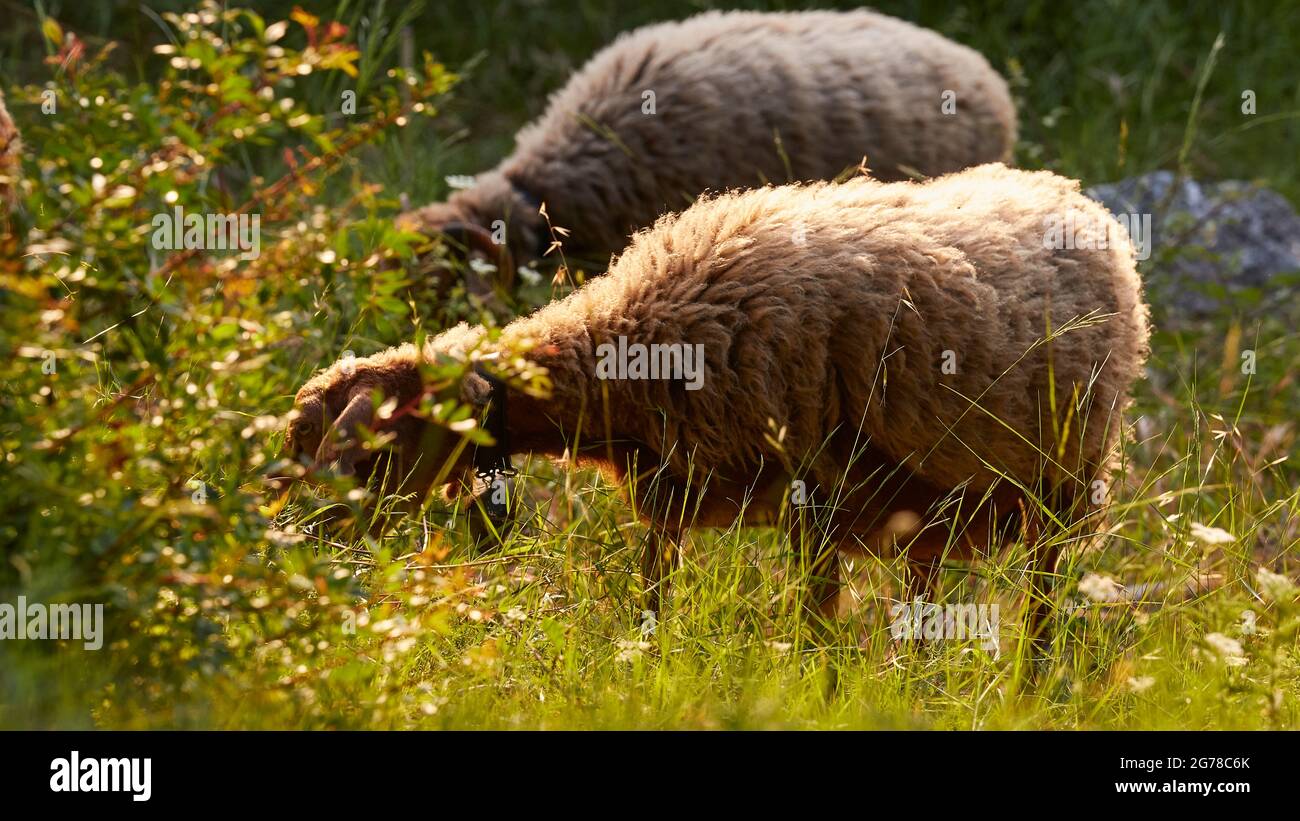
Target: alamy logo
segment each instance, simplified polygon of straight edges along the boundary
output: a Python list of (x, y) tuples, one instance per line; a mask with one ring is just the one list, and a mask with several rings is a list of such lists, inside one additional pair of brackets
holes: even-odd
[(155, 250), (238, 250), (243, 261), (260, 257), (260, 214), (186, 214), (181, 205), (176, 205), (172, 213), (164, 212), (154, 215), (151, 224), (154, 230), (151, 240)]
[(148, 801), (151, 796), (151, 758), (80, 758), (79, 751), (73, 750), (68, 758), (55, 758), (51, 763), (50, 788), (52, 792), (131, 792), (133, 801)]
[(617, 345), (607, 342), (598, 346), (596, 352), (597, 358), (596, 377), (603, 380), (686, 380), (685, 388), (689, 391), (699, 390), (703, 386), (704, 368), (704, 348), (703, 344), (657, 343), (647, 345), (640, 343), (628, 344), (627, 337), (619, 335)]
[(88, 651), (102, 648), (103, 604), (55, 604), (29, 603), (25, 596), (19, 596), (16, 604), (0, 603), (0, 640), (26, 639), (49, 640), (80, 640)]
[(890, 609), (890, 634), (892, 639), (905, 641), (920, 640), (933, 641), (946, 640), (980, 640), (982, 649), (996, 657), (999, 653), (999, 604), (954, 604), (940, 605), (919, 600), (897, 602)]

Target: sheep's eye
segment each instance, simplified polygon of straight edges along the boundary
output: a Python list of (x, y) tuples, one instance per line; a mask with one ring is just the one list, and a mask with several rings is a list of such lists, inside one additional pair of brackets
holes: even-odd
[(301, 441), (307, 438), (314, 432), (315, 426), (314, 421), (304, 418), (298, 418), (292, 425), (290, 433), (292, 438), (297, 441)]

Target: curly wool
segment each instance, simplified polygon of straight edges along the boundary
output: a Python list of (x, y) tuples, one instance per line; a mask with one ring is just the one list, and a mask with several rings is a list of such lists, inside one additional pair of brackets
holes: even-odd
[[(659, 214), (688, 207), (700, 193), (791, 181), (829, 180), (855, 167), (865, 158), (872, 175), (883, 180), (939, 175), (981, 163), (1009, 159), (1016, 139), (1016, 115), (1006, 84), (981, 55), (934, 32), (873, 11), (844, 12), (713, 12), (631, 31), (597, 54), (552, 97), (545, 114), (518, 134), (516, 150), (494, 170), (479, 176), (475, 186), (398, 219), (407, 226), (429, 229), (460, 219), (488, 226), (498, 218), (506, 221), (511, 252), (521, 261), (534, 257), (546, 227), (523, 191), (546, 204), (552, 221), (572, 232), (565, 246), (572, 252), (606, 255), (621, 250), (631, 232), (651, 225)], [(654, 93), (654, 114), (643, 113), (646, 92)], [(948, 91), (956, 111), (943, 113)]]
[[(828, 533), (841, 550), (878, 550), (906, 542), (910, 562), (932, 563), (950, 549), (981, 550), (1020, 522), (1029, 544), (1044, 525), (1034, 500), (1041, 500), (1063, 524), (1083, 515), (1082, 499), (1112, 466), (1130, 393), (1148, 354), (1148, 315), (1127, 234), (1104, 208), (1080, 194), (1078, 183), (1047, 172), (1022, 172), (991, 164), (923, 183), (884, 183), (868, 179), (762, 189), (711, 197), (637, 235), (606, 275), (505, 328), (495, 343), (482, 327), (458, 326), (417, 347), (408, 345), (328, 369), (302, 388), (290, 441), (293, 452), (351, 465), (367, 462), (355, 432), (359, 423), (392, 432), (399, 476), (420, 468), (404, 488), (419, 499), (453, 456), (454, 437), (411, 416), (388, 422), (371, 419), (375, 391), (407, 405), (425, 392), (418, 360), (464, 359), (496, 350), (518, 354), (547, 369), (553, 390), (544, 399), (507, 387), (506, 433), (514, 452), (539, 454), (597, 467), (619, 483), (631, 476), (638, 512), (672, 538), (684, 527), (774, 523), (798, 479), (834, 506)], [(601, 347), (622, 338), (625, 346), (691, 345), (703, 351), (703, 379), (683, 373), (664, 379), (603, 379)], [(458, 387), (460, 400), (479, 406), (492, 400), (493, 387), (473, 372)], [(463, 489), (469, 462), (463, 454), (446, 475)], [(342, 451), (321, 431), (339, 430)]]
[[(868, 445), (935, 489), (987, 488), (1006, 478), (1029, 490), (1090, 482), (1108, 467), (1120, 432), (1119, 418), (1148, 353), (1149, 324), (1128, 236), (1104, 209), (1080, 193), (1078, 183), (1047, 172), (1023, 172), (994, 163), (923, 183), (884, 183), (868, 179), (771, 188), (711, 197), (639, 234), (606, 274), (565, 298), (507, 326), (501, 339), (508, 348), (529, 340), (555, 386), (551, 400), (521, 412), (521, 423), (544, 416), (572, 432), (584, 416), (603, 438), (640, 444), (642, 465), (661, 462), (678, 478), (707, 475), (744, 483), (773, 465), (803, 464), (822, 485), (844, 476), (856, 445)], [(631, 344), (703, 344), (705, 374), (701, 390), (688, 391), (681, 380), (599, 380), (597, 347), (621, 336)], [(478, 332), (462, 327), (431, 341), (428, 356), (473, 346)], [(1071, 220), (1076, 232), (1068, 248), (1045, 242), (1054, 221)]]

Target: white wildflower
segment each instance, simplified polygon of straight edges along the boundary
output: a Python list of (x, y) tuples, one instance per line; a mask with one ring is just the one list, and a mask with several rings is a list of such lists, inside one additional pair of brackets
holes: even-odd
[(1225, 634), (1215, 632), (1206, 635), (1205, 640), (1225, 664), (1229, 666), (1244, 666), (1247, 662), (1241, 643)]
[(1216, 545), (1230, 543), (1236, 540), (1235, 536), (1227, 531), (1217, 527), (1206, 526), (1200, 523), (1193, 523), (1190, 527), (1190, 535), (1195, 539), (1209, 545)]
[(1088, 573), (1079, 584), (1079, 592), (1095, 602), (1113, 602), (1119, 600), (1123, 591), (1122, 586), (1112, 578), (1094, 573)]
[(1245, 636), (1250, 636), (1258, 634), (1257, 618), (1256, 614), (1250, 610), (1246, 610), (1241, 613), (1242, 622), (1239, 627), (1239, 632)]
[(1275, 573), (1262, 566), (1257, 570), (1256, 581), (1263, 596), (1268, 599), (1278, 602), (1288, 602), (1294, 600), (1297, 590), (1296, 584), (1287, 576)]
[(615, 662), (631, 662), (638, 658), (651, 647), (650, 643), (643, 641), (619, 640), (616, 645), (621, 649), (615, 658)]

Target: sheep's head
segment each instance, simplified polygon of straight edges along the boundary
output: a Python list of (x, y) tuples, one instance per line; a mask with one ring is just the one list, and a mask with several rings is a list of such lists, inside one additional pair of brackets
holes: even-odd
[[(429, 345), (423, 354), (410, 343), (366, 358), (347, 357), (314, 376), (298, 392), (285, 439), (288, 456), (308, 465), (311, 471), (353, 477), (361, 484), (377, 478), (384, 493), (397, 493), (418, 504), (436, 481), (463, 491), (472, 485), (472, 453), (462, 423), (437, 423), (426, 419), (425, 409), (455, 401), (481, 412), (492, 392), (482, 376), (471, 372), (459, 378), (428, 379), (421, 363), (450, 356), (463, 363), (465, 356), (436, 351), (436, 342), (473, 337), (475, 331), (462, 324)], [(440, 372), (463, 373), (463, 364)], [(473, 428), (473, 419), (462, 422)]]
[(540, 257), (549, 235), (547, 218), (542, 207), (544, 192), (524, 186), (509, 178), (502, 171), (494, 170), (477, 175), (470, 187), (453, 192), (446, 202), (434, 203), (399, 215), (396, 221), (398, 228), (416, 231), (430, 237), (443, 237), (450, 252), (455, 258), (468, 264), (478, 259), (494, 264), (497, 270), (495, 277), (490, 280), (476, 274), (466, 279), (471, 291), (489, 289), (493, 280), (508, 291), (513, 287), (517, 264), (527, 264)]
[[(445, 246), (445, 258), (429, 265), (428, 275), (440, 291), (445, 290), (460, 272), (464, 272), (467, 289), (481, 297), (491, 293), (494, 280), (509, 290), (513, 281), (514, 265), (511, 252), (507, 244), (495, 241), (491, 231), (481, 223), (479, 218), (450, 203), (437, 203), (398, 216), (396, 224), (399, 229), (417, 232), (433, 238), (440, 238)], [(490, 279), (475, 271), (474, 263), (486, 263), (495, 267), (497, 273)]]
[(387, 487), (421, 496), (427, 491), (432, 475), (420, 482), (426, 471), (418, 467), (423, 457), (438, 461), (437, 444), (426, 441), (434, 428), (417, 415), (425, 390), (415, 346), (407, 345), (367, 358), (345, 358), (313, 377), (297, 394), (294, 413), (285, 438), (290, 457), (309, 462), (314, 470), (326, 469), (365, 482), (375, 475), (384, 476)]

